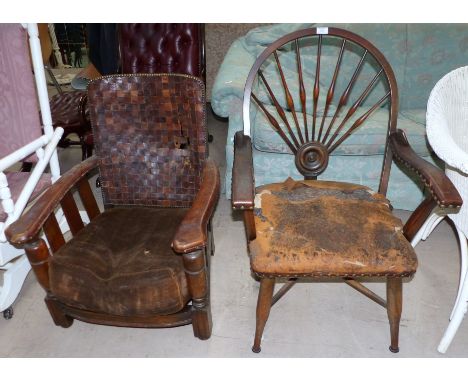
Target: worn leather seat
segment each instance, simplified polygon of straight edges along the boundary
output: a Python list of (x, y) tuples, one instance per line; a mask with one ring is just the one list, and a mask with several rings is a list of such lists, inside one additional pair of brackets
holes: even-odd
[(290, 277), (301, 276), (321, 277), (341, 277), (411, 275), (417, 270), (417, 259), (413, 248), (403, 235), (403, 226), (401, 220), (391, 214), (388, 199), (364, 186), (340, 182), (309, 180), (295, 181), (289, 178), (286, 182), (266, 185), (258, 188), (255, 200), (255, 223), (258, 237), (250, 243), (251, 262), (252, 270), (258, 274)]
[(174, 313), (182, 309), (190, 299), (181, 256), (175, 255), (171, 247), (171, 243), (177, 228), (188, 210), (184, 208), (153, 208), (147, 207), (129, 208), (119, 207), (105, 211), (55, 253), (50, 262), (50, 287), (53, 294), (69, 305), (118, 316), (164, 314)]

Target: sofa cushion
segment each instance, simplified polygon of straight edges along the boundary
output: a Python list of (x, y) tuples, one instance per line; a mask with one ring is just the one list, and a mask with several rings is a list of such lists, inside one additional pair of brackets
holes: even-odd
[(407, 48), (404, 83), (399, 83), (401, 97), (400, 106), (401, 110), (421, 108), (425, 108), (431, 91), (439, 79), (452, 70), (467, 65), (468, 45), (468, 24), (455, 24), (449, 23), (429, 24), (419, 23), (417, 24), (407, 24)]
[(105, 211), (90, 223), (54, 254), (50, 263), (50, 287), (53, 294), (62, 302), (83, 309), (120, 316), (137, 315), (169, 314), (181, 310), (190, 299), (181, 257), (172, 252), (171, 243), (176, 230), (187, 210), (183, 208), (158, 208), (140, 207), (124, 208), (120, 207)]
[(400, 111), (400, 115), (409, 120), (421, 125), (425, 127), (426, 125), (426, 110), (425, 108), (423, 109), (416, 109), (402, 110)]
[[(388, 118), (388, 109), (378, 109), (370, 116), (366, 122), (355, 131), (331, 154), (333, 155), (384, 155)], [(253, 143), (255, 148), (261, 151), (276, 153), (292, 153), (287, 145), (273, 128), (264, 113), (259, 110), (254, 117)], [(417, 121), (421, 119), (420, 110), (413, 113), (399, 114), (396, 127), (405, 131), (412, 146), (418, 155), (429, 156), (431, 151), (427, 143), (424, 124)], [(361, 106), (346, 124), (339, 136), (346, 132), (346, 127), (351, 126), (353, 122), (369, 109)], [(267, 110), (276, 118), (283, 130), (287, 131), (286, 127), (273, 106), (267, 106)], [(333, 125), (332, 133), (340, 124), (346, 114), (342, 112)], [(294, 120), (291, 112), (286, 112), (289, 123), (294, 132), (296, 132)], [(302, 112), (297, 114), (299, 123), (304, 136)], [(324, 126), (324, 132), (332, 119), (333, 115), (326, 118)], [(312, 116), (307, 114), (309, 134), (311, 130)], [(316, 123), (320, 127), (321, 116)]]

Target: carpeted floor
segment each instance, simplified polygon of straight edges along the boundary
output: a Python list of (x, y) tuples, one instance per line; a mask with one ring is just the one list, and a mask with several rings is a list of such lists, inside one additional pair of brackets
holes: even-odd
[[(418, 245), (416, 249), (419, 259), (419, 269), (413, 280), (404, 284), (403, 312), (400, 330), (400, 353), (394, 355), (388, 351), (389, 329), (386, 311), (382, 308), (342, 283), (305, 283), (297, 285), (273, 308), (265, 330), (261, 354), (251, 353), (255, 321), (255, 312), (258, 283), (251, 278), (242, 219), (231, 211), (229, 202), (222, 195), (214, 217), (214, 229), (216, 252), (212, 262), (211, 284), (212, 292), (213, 330), (212, 338), (204, 342), (193, 337), (191, 326), (168, 329), (139, 329), (110, 327), (87, 324), (77, 321), (67, 330), (54, 325), (43, 302), (44, 294), (31, 272), (14, 307), (14, 317), (8, 321), (0, 318), (0, 357), (395, 357), (468, 357), (468, 319), (463, 323), (446, 355), (438, 354), (436, 348), (447, 324), (456, 293), (459, 268), (459, 253), (453, 230), (448, 223), (442, 222), (427, 241)], [(210, 154), (219, 165), (223, 177), (225, 167), (224, 152), (227, 123), (209, 116), (209, 129), (215, 140), (210, 146)], [(59, 151), (62, 173), (80, 161), (79, 147)], [(381, 295), (385, 292), (384, 284), (373, 283), (370, 287)], [(410, 215), (404, 211), (395, 211), (405, 221)]]

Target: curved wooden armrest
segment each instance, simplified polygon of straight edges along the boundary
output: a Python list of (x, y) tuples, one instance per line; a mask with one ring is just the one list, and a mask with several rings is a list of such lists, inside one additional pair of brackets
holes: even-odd
[(433, 198), (440, 207), (458, 207), (462, 205), (463, 201), (456, 188), (442, 170), (424, 160), (417, 155), (409, 145), (406, 135), (402, 130), (398, 129), (397, 132), (391, 134), (389, 138), (392, 151), (396, 159), (403, 163), (407, 167), (416, 173), (422, 180), (431, 192)]
[(193, 203), (177, 230), (172, 243), (173, 250), (178, 253), (186, 253), (203, 248), (207, 245), (207, 226), (209, 221), (213, 214), (220, 192), (220, 181), (218, 169), (213, 160), (209, 159), (205, 161), (202, 177), (202, 181), (201, 186)]
[(5, 232), (6, 236), (10, 242), (16, 245), (22, 245), (36, 239), (46, 220), (70, 189), (82, 178), (90, 171), (96, 167), (99, 162), (97, 157), (93, 156), (75, 166), (63, 175), (41, 195), (31, 207), (15, 222), (10, 225)]
[(234, 160), (232, 178), (232, 205), (233, 209), (240, 209), (245, 210), (254, 208), (255, 187), (254, 184), (254, 175), (251, 138), (249, 136), (245, 136), (241, 130), (235, 133), (234, 142)]

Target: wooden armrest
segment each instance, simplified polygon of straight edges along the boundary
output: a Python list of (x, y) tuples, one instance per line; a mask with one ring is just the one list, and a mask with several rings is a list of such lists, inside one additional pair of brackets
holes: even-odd
[(202, 181), (201, 186), (193, 203), (177, 230), (172, 243), (173, 250), (178, 253), (186, 253), (203, 248), (207, 245), (207, 225), (213, 214), (220, 192), (220, 181), (218, 169), (213, 160), (209, 159), (205, 161), (202, 177)]
[(409, 145), (406, 135), (402, 130), (398, 129), (397, 132), (391, 134), (389, 138), (392, 151), (395, 158), (418, 175), (431, 192), (433, 198), (440, 207), (458, 207), (462, 205), (463, 201), (456, 188), (442, 170), (419, 157)]
[(46, 220), (70, 189), (91, 170), (98, 166), (98, 157), (93, 156), (75, 166), (59, 178), (57, 182), (50, 186), (22, 216), (8, 227), (5, 233), (9, 241), (16, 245), (22, 245), (36, 239)]
[(249, 136), (245, 136), (241, 130), (235, 133), (234, 142), (234, 160), (232, 176), (232, 205), (233, 209), (253, 209), (254, 207), (255, 188), (254, 183), (254, 176), (251, 139)]

